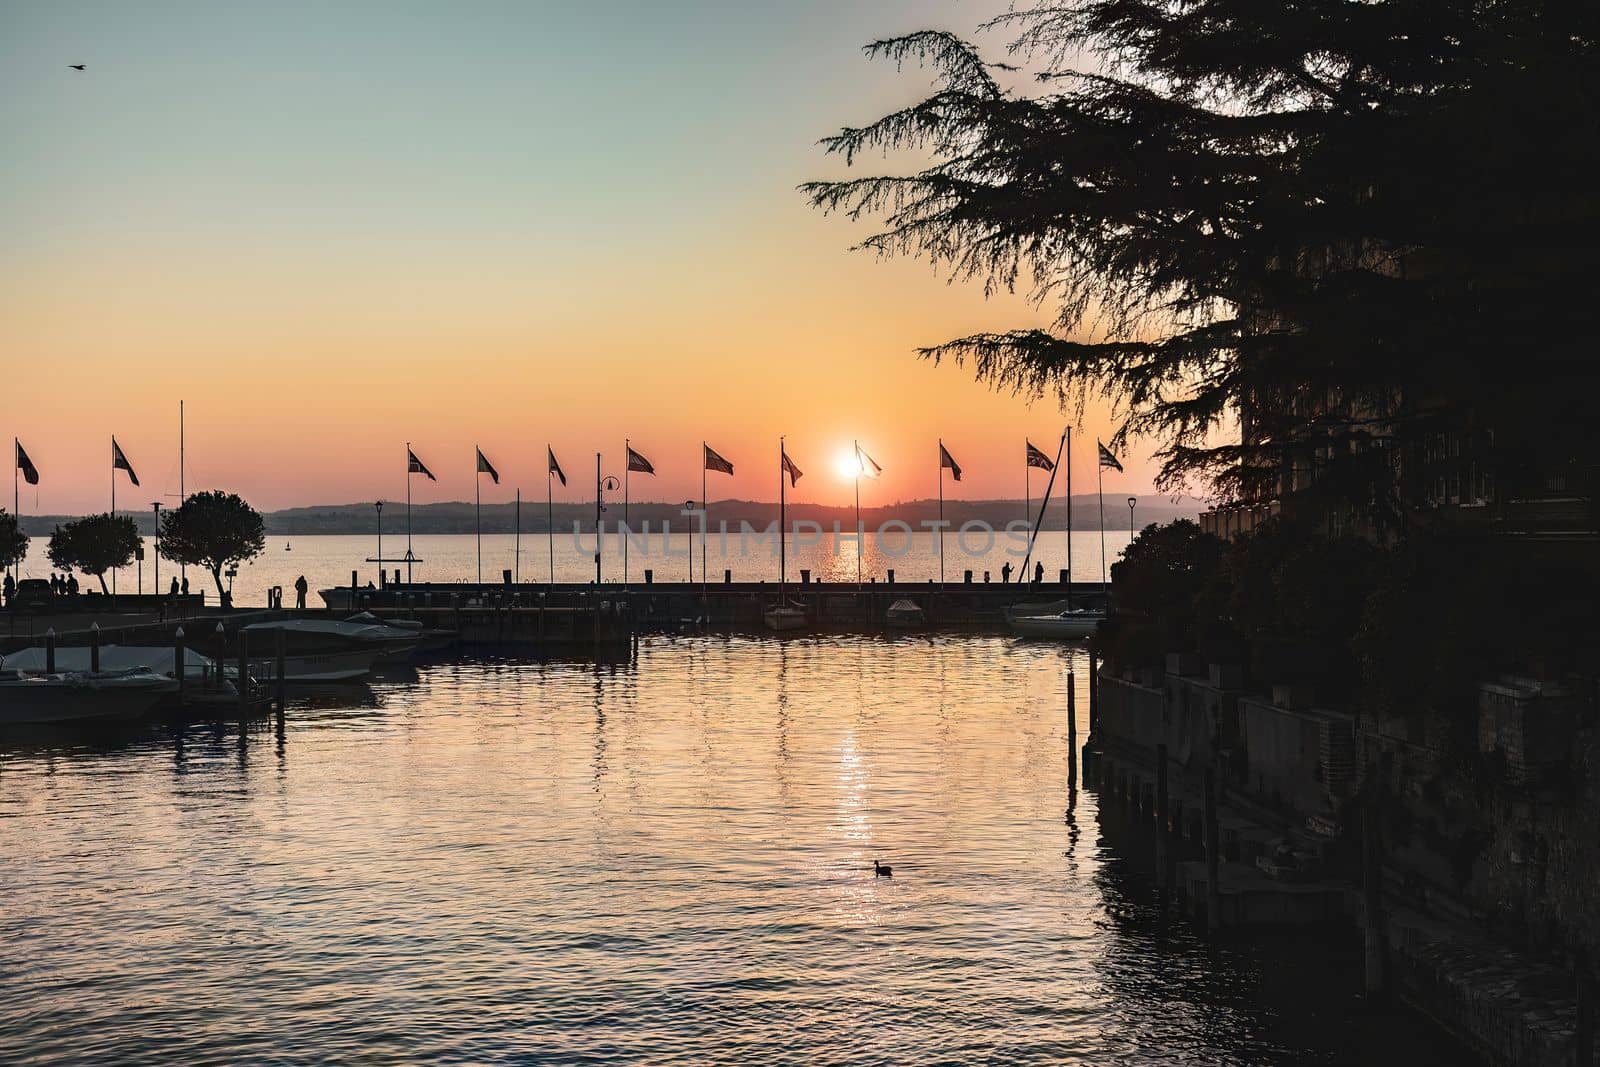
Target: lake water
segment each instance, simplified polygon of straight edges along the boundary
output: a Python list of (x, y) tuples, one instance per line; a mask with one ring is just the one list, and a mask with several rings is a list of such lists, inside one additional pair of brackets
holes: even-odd
[[(352, 570), (360, 571), (362, 584), (377, 577), (377, 565), (366, 561), (379, 553), (375, 536), (327, 535), (269, 539), (265, 553), (240, 567), (234, 582), (235, 600), (241, 606), (265, 605), (268, 588), (282, 586), (291, 604), (295, 579), (304, 573), (312, 590), (349, 584)], [(881, 582), (893, 567), (898, 582), (925, 582), (939, 577), (938, 540), (926, 531), (909, 537), (892, 530), (880, 538), (870, 531), (863, 545), (862, 573)], [(944, 540), (946, 581), (959, 582), (968, 568), (981, 583), (986, 569), (995, 583), (1001, 581), (1004, 563), (1020, 568), (1025, 542), (1009, 538), (1001, 531), (990, 541), (976, 532), (963, 539), (950, 532)], [(416, 535), (412, 540), (415, 581), (462, 582), (477, 580), (478, 542), (472, 535)], [(500, 582), (502, 570), (511, 570), (525, 582), (545, 582), (550, 576), (552, 542), (542, 534), (528, 535), (519, 540), (512, 535), (485, 535), (482, 539), (482, 571), (485, 581)], [(713, 533), (705, 548), (712, 581), (722, 581), (724, 569), (731, 569), (735, 581), (779, 581), (776, 539), (741, 541), (734, 530), (725, 543)], [(646, 567), (654, 570), (657, 581), (688, 581), (691, 561), (697, 582), (703, 574), (699, 543), (680, 533), (665, 540), (657, 533), (645, 543), (629, 543), (628, 575), (642, 584)], [(829, 532), (819, 544), (792, 537), (788, 549), (788, 578), (798, 582), (800, 569), (808, 567), (819, 581), (854, 583), (857, 574), (855, 542), (847, 537), (836, 543)], [(576, 540), (570, 531), (553, 538), (557, 582), (590, 582), (594, 577), (592, 533)], [(1100, 532), (1076, 530), (1072, 536), (1072, 572), (1076, 581), (1097, 582), (1102, 578)], [(1054, 582), (1067, 564), (1067, 535), (1060, 530), (1040, 534), (1034, 557), (1044, 564), (1047, 579)], [(155, 577), (154, 545), (148, 541), (144, 567), (122, 569), (117, 578), (119, 591), (154, 590)], [(620, 539), (609, 535), (604, 542), (603, 581), (621, 583), (624, 575)], [(23, 577), (45, 577), (53, 570), (45, 555), (48, 537), (33, 537)], [(1129, 541), (1128, 531), (1105, 532), (1105, 559), (1114, 563)], [(390, 529), (382, 542), (384, 558), (404, 558), (405, 536)], [(209, 574), (189, 567), (190, 588), (216, 596)], [(160, 561), (163, 588), (177, 571), (169, 561)], [(389, 563), (387, 570), (404, 570), (404, 564)], [(311, 605), (320, 606), (313, 591)]]
[[(1066, 792), (1065, 670), (1085, 665), (1070, 648), (973, 637), (883, 639), (648, 638), (633, 665), (604, 667), (492, 661), (438, 663), (363, 686), (301, 694), (280, 737), (271, 724), (138, 724), (92, 734), (0, 738), (0, 1063), (180, 1063), (1139, 1064), (1437, 1063), (1431, 1036), (1413, 1021), (1364, 1012), (1351, 939), (1246, 941), (1213, 948), (1159, 908), (1139, 850), (1101, 826), (1093, 794)], [(895, 866), (892, 880), (872, 877), (874, 856)]]

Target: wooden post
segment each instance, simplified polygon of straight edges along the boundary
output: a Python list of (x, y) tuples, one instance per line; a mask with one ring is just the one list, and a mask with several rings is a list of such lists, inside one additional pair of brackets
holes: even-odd
[(1170, 889), (1173, 871), (1170, 832), (1169, 788), (1167, 747), (1164, 742), (1156, 746), (1155, 822), (1156, 836), (1156, 855), (1163, 889)]
[(1205, 856), (1207, 872), (1207, 930), (1209, 935), (1215, 935), (1221, 928), (1219, 875), (1221, 850), (1220, 831), (1217, 807), (1217, 781), (1214, 767), (1207, 767), (1204, 777), (1204, 814)]
[(1091, 648), (1089, 652), (1089, 671), (1090, 675), (1089, 698), (1089, 728), (1091, 740), (1099, 736), (1098, 726), (1099, 704), (1098, 698), (1099, 686), (1097, 656), (1096, 652)]
[(1075, 788), (1077, 784), (1077, 745), (1075, 672), (1069, 670), (1067, 677), (1067, 727), (1068, 749), (1068, 778), (1069, 788)]
[(1578, 1067), (1594, 1067), (1595, 1059), (1596, 1018), (1597, 1012), (1595, 980), (1588, 952), (1580, 947), (1576, 954), (1576, 967), (1577, 1031), (1575, 1041), (1575, 1060)]
[(174, 658), (174, 672), (178, 688), (178, 699), (179, 707), (183, 706), (186, 687), (185, 670), (185, 632), (181, 625), (175, 629), (173, 638)]
[(45, 669), (47, 674), (54, 674), (56, 669), (56, 635), (54, 630), (51, 626), (47, 631), (45, 637)]
[(91, 637), (90, 654), (90, 671), (96, 673), (100, 672), (100, 630), (97, 622), (92, 622), (90, 630)]
[(275, 646), (276, 656), (275, 668), (276, 672), (277, 708), (280, 721), (286, 710), (286, 636), (281, 626), (276, 632)]
[(247, 629), (242, 625), (238, 632), (237, 675), (237, 687), (240, 712), (242, 716), (247, 712), (249, 703), (248, 644)]
[(1382, 905), (1382, 863), (1379, 818), (1379, 776), (1375, 767), (1369, 763), (1361, 813), (1362, 839), (1364, 973), (1366, 995), (1373, 999), (1382, 999), (1387, 993), (1385, 926)]

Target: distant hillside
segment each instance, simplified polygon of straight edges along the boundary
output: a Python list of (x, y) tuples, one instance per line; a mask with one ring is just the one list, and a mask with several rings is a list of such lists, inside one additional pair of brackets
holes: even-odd
[[(300, 507), (265, 513), (268, 535), (367, 534), (376, 531), (375, 509), (371, 503)], [(411, 531), (420, 534), (470, 533), (475, 530), (472, 502), (441, 502), (412, 506)], [(997, 528), (1024, 517), (1023, 500), (946, 500), (944, 516), (955, 528), (968, 521), (986, 521)], [(916, 528), (938, 517), (938, 500), (916, 500), (862, 509), (862, 521), (872, 530), (888, 520), (900, 520)], [(724, 499), (711, 502), (711, 525), (724, 521), (736, 529), (741, 520), (759, 528), (778, 519), (777, 503)], [(692, 521), (682, 514), (682, 505), (657, 502), (632, 502), (628, 510), (630, 525), (639, 530), (648, 521), (652, 530), (660, 530), (665, 521), (681, 531)], [(1202, 506), (1191, 499), (1174, 503), (1167, 497), (1142, 496), (1134, 514), (1138, 525), (1196, 516)], [(788, 506), (789, 522), (815, 522), (828, 530), (836, 521), (846, 530), (854, 525), (854, 508), (795, 503)], [(592, 502), (555, 504), (553, 517), (557, 531), (570, 530), (574, 520), (591, 529), (595, 515)], [(485, 504), (481, 511), (484, 532), (512, 533), (516, 522), (513, 504)], [(1073, 526), (1078, 529), (1099, 529), (1096, 497), (1082, 494), (1073, 498)], [(1105, 497), (1105, 528), (1124, 531), (1130, 527), (1126, 496)], [(525, 500), (521, 510), (522, 532), (541, 533), (546, 530), (546, 504)], [(72, 516), (23, 515), (23, 528), (32, 536), (48, 536), (54, 526)], [(386, 533), (404, 530), (405, 504), (386, 501), (382, 520)], [(1059, 501), (1051, 503), (1043, 528), (1057, 531), (1066, 527), (1066, 509)], [(623, 520), (621, 500), (609, 501), (604, 519), (610, 525)], [(154, 532), (152, 512), (129, 512), (146, 535)], [(1038, 500), (1030, 502), (1035, 517)]]

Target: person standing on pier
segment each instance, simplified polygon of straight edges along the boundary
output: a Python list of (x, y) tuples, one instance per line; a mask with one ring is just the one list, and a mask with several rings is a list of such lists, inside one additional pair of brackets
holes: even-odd
[(294, 584), (296, 595), (296, 608), (303, 611), (307, 605), (308, 582), (306, 578), (303, 574), (297, 578)]

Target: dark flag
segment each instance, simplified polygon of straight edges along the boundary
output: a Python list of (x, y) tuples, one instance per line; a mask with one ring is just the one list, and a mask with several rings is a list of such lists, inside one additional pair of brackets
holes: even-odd
[(781, 455), (782, 470), (790, 476), (792, 488), (803, 475), (800, 470), (787, 455), (785, 450)]
[(408, 446), (408, 474), (422, 474), (427, 477), (430, 481), (436, 481), (436, 477), (432, 473)]
[(961, 481), (962, 475), (961, 469), (946, 448), (940, 442), (940, 463), (941, 469), (949, 469), (952, 473), (953, 480), (957, 482)]
[(860, 468), (862, 474), (870, 478), (880, 477), (883, 469), (863, 451), (857, 443), (855, 447)]
[(21, 470), (24, 480), (31, 485), (37, 485), (39, 481), (39, 473), (18, 439), (15, 443), (15, 466)]
[(1123, 472), (1123, 467), (1116, 457), (1101, 443), (1097, 440), (1099, 463), (1100, 469), (1114, 469), (1119, 472)]
[(477, 465), (476, 470), (477, 474), (489, 474), (495, 484), (499, 484), (499, 477), (498, 473), (481, 451), (481, 449), (475, 449)]
[(127, 458), (113, 436), (113, 470), (120, 469), (126, 471), (132, 485), (139, 486), (140, 482)]
[(714, 471), (730, 475), (734, 475), (734, 467), (732, 463), (721, 456), (708, 446), (704, 446), (704, 470)]
[(548, 461), (548, 473), (556, 476), (564, 487), (567, 485), (567, 479), (553, 452), (553, 448), (547, 445)]
[(646, 458), (628, 446), (626, 450), (627, 456), (627, 471), (648, 474), (656, 474), (653, 466)]
[(1027, 466), (1041, 469), (1047, 471), (1053, 471), (1056, 464), (1044, 453), (1031, 444), (1031, 442), (1026, 442), (1026, 456)]

